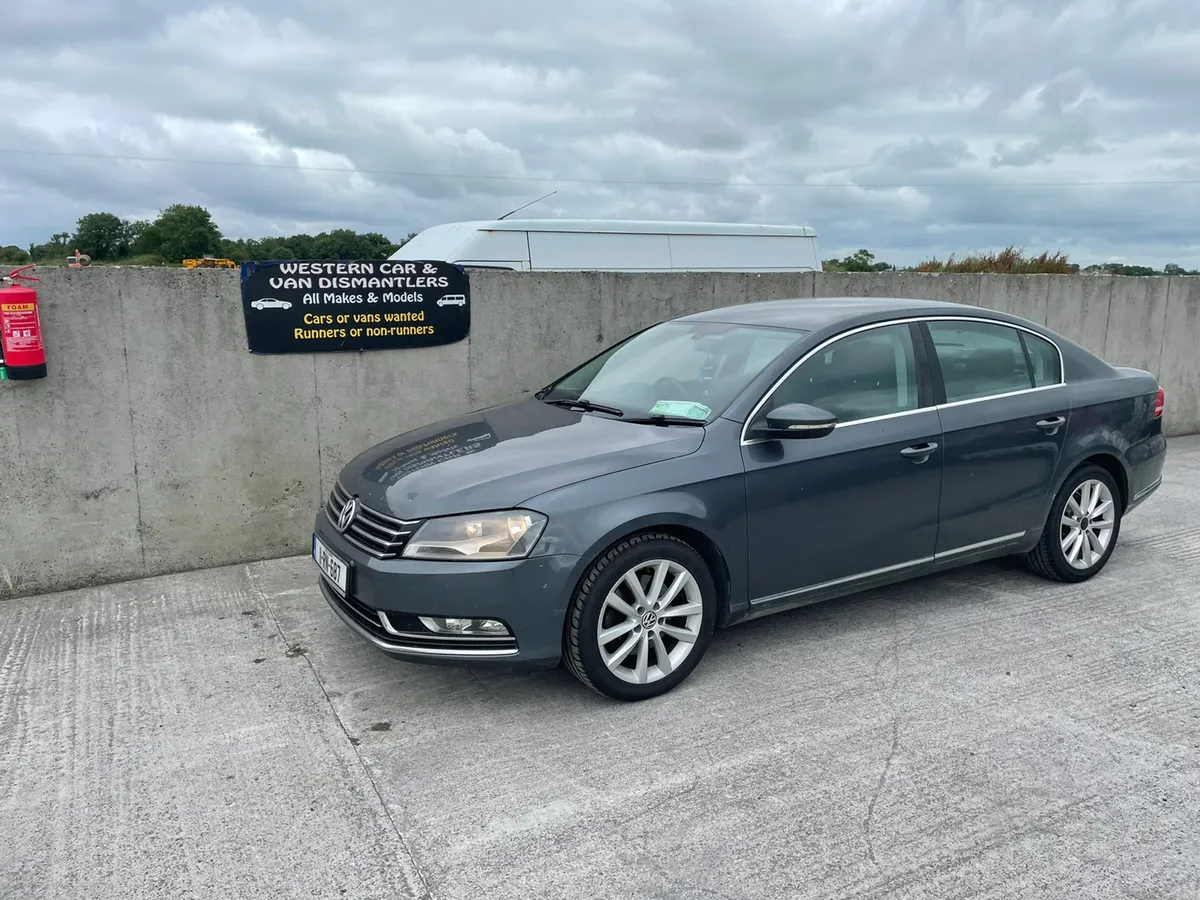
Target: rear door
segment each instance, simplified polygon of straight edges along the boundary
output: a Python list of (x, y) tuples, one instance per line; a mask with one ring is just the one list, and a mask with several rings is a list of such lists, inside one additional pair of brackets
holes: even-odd
[(1041, 515), (1059, 463), (1070, 416), (1069, 394), (1062, 382), (1062, 359), (1056, 346), (1033, 332), (1000, 322), (949, 318), (928, 320), (922, 324), (929, 343), (929, 353), (941, 377), (939, 404), (944, 448), (937, 554), (950, 556), (1019, 541), (1031, 529), (1042, 528)]

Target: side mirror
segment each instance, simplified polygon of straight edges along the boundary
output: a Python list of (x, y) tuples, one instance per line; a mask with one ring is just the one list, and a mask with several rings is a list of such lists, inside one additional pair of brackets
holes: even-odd
[(837, 417), (825, 410), (807, 404), (795, 403), (781, 406), (767, 414), (764, 421), (754, 427), (751, 433), (754, 437), (770, 439), (791, 439), (818, 438), (826, 436), (833, 432), (837, 424)]

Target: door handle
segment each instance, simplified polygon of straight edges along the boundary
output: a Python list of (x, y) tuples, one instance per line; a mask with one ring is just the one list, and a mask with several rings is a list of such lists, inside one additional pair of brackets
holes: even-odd
[(931, 454), (937, 450), (938, 444), (934, 442), (927, 442), (927, 443), (906, 448), (900, 451), (901, 455), (907, 458), (913, 459), (918, 464), (923, 463)]
[(1065, 423), (1067, 419), (1063, 416), (1057, 416), (1055, 417), (1041, 420), (1036, 423), (1038, 428), (1053, 436)]

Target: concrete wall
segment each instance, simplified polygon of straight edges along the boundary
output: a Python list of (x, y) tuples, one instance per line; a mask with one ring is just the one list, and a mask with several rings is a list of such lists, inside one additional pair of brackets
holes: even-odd
[(663, 317), (751, 300), (820, 296), (906, 296), (954, 300), (1010, 311), (1056, 328), (1112, 362), (1156, 371), (1168, 391), (1167, 433), (1200, 433), (1200, 278), (1160, 278), (790, 274), (773, 275), (699, 274), (652, 275), (475, 273), (472, 277), (472, 329), (468, 341), (442, 348), (343, 355), (252, 356), (247, 350), (236, 271), (100, 268), (44, 270), (39, 288), (51, 375), (41, 382), (0, 384), (0, 599), (106, 581), (306, 552), (312, 516), (346, 458), (401, 430), (527, 393), (612, 342)]

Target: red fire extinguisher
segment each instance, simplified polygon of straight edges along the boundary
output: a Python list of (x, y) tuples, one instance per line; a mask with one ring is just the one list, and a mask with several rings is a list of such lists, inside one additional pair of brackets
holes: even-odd
[(20, 273), (35, 266), (31, 264), (17, 268), (1, 279), (4, 283), (0, 288), (0, 377), (15, 380), (31, 380), (47, 377), (47, 368), (38, 312), (38, 297), (34, 289), (15, 283), (19, 280), (41, 282), (38, 278)]

